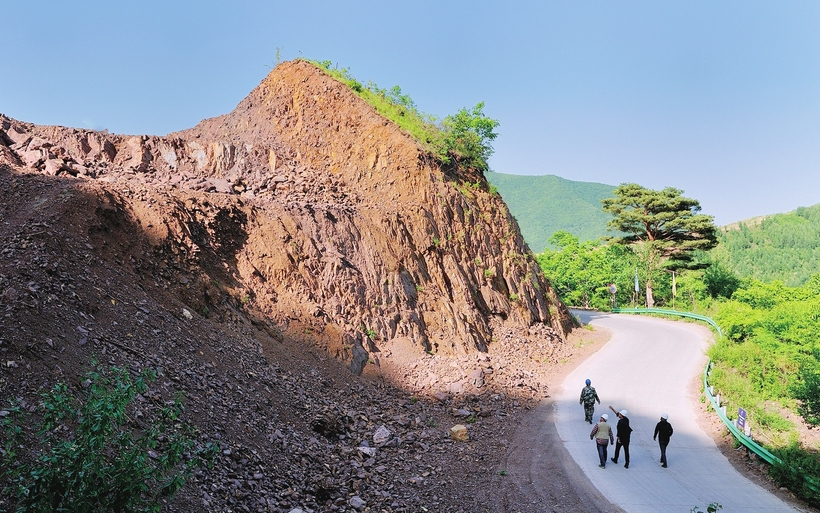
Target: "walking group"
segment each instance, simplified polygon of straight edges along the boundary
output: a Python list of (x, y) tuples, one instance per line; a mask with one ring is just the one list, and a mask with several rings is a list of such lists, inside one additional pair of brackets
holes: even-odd
[[(629, 447), (632, 430), (629, 424), (628, 412), (624, 409), (617, 411), (610, 404), (609, 408), (616, 414), (618, 421), (615, 434), (607, 421), (609, 417), (607, 413), (603, 413), (594, 425), (590, 434), (590, 440), (595, 440), (600, 464), (599, 468), (605, 468), (607, 460), (607, 451), (609, 444), (615, 444), (614, 457), (610, 460), (617, 465), (621, 449), (623, 449), (624, 457), (624, 468), (629, 468), (630, 459)], [(668, 414), (664, 413), (655, 427), (653, 439), (658, 441), (660, 450), (660, 463), (663, 468), (667, 467), (666, 450), (674, 430), (668, 420)], [(586, 423), (593, 424), (593, 419), (595, 403), (601, 403), (596, 391), (591, 384), (591, 380), (587, 379), (581, 393), (579, 402), (583, 405)]]

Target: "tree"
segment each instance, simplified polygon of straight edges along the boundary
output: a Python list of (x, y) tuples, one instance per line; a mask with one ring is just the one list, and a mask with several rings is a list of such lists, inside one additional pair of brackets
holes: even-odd
[(480, 102), (471, 110), (463, 108), (454, 115), (447, 116), (442, 123), (443, 135), (443, 151), (440, 155), (445, 162), (451, 159), (464, 166), (474, 168), (483, 172), (488, 170), (487, 159), (493, 154), (492, 142), (499, 135), (494, 131), (499, 125), (498, 121), (485, 116), (483, 111), (484, 103)]
[(620, 291), (628, 291), (631, 278), (630, 270), (634, 265), (634, 256), (623, 246), (608, 244), (603, 244), (599, 241), (590, 241), (580, 242), (577, 237), (565, 231), (556, 231), (548, 241), (558, 250), (547, 249), (536, 257), (542, 270), (563, 302), (568, 305), (606, 309), (611, 306), (611, 295), (607, 286), (614, 282)]
[(716, 230), (712, 216), (700, 214), (699, 201), (681, 196), (683, 191), (669, 187), (659, 191), (648, 189), (633, 183), (624, 183), (613, 191), (615, 197), (602, 200), (604, 211), (615, 217), (606, 224), (609, 230), (627, 234), (616, 238), (617, 242), (631, 246), (640, 257), (646, 271), (646, 299), (647, 307), (655, 306), (652, 291), (653, 281), (660, 270), (694, 269), (700, 264), (693, 264), (694, 253), (700, 250), (709, 250), (717, 244)]

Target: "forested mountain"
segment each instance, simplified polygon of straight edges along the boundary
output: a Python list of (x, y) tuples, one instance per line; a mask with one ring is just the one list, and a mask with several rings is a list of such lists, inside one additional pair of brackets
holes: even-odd
[(712, 252), (714, 260), (723, 264), (740, 276), (749, 276), (765, 281), (779, 280), (788, 286), (799, 286), (806, 282), (811, 275), (820, 272), (820, 204), (809, 207), (801, 207), (790, 213), (778, 214), (735, 223), (720, 230), (718, 235), (720, 243)]
[(558, 230), (566, 231), (578, 237), (580, 241), (594, 240), (602, 236), (613, 234), (606, 231), (606, 223), (612, 218), (602, 210), (601, 200), (612, 196), (615, 186), (590, 182), (571, 181), (554, 175), (527, 176), (485, 172), (486, 179), (496, 187), (518, 222), (523, 236), (533, 252), (541, 252), (547, 247), (549, 238)]

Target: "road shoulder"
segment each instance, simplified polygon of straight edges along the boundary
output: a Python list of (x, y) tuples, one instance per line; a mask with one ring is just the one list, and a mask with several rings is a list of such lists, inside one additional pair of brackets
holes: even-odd
[[(523, 419), (521, 425), (516, 431), (507, 452), (500, 462), (499, 471), (491, 485), (499, 490), (503, 500), (493, 511), (502, 512), (532, 513), (548, 511), (582, 511), (596, 513), (622, 513), (622, 509), (610, 503), (590, 481), (573, 459), (560, 439), (554, 420), (554, 406), (552, 397), (548, 397)], [(592, 354), (599, 350), (611, 337), (611, 332), (605, 328), (588, 328), (575, 329), (566, 339), (570, 355), (548, 371), (548, 383), (551, 392), (560, 386), (565, 376)]]

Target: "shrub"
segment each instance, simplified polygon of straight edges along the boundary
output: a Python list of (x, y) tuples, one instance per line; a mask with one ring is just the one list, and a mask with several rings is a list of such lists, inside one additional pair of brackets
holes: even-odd
[(820, 424), (820, 362), (813, 356), (805, 356), (802, 361), (798, 372), (798, 379), (792, 388), (792, 392), (795, 399), (799, 401), (798, 411), (808, 424), (815, 425)]
[(781, 460), (770, 467), (769, 473), (779, 485), (786, 487), (813, 506), (820, 506), (820, 493), (815, 491), (816, 487), (811, 486), (807, 479), (816, 483), (820, 482), (820, 462), (815, 454), (808, 452), (795, 443), (791, 446), (771, 451)]
[(459, 164), (483, 171), (488, 171), (487, 159), (494, 153), (491, 143), (499, 135), (494, 131), (500, 123), (484, 115), (483, 111), (484, 103), (480, 102), (470, 110), (463, 108), (454, 115), (446, 117), (443, 123), (444, 136), (442, 149), (448, 160), (453, 157)]
[(216, 445), (196, 449), (192, 429), (177, 420), (184, 407), (178, 397), (158, 410), (147, 425), (136, 426), (128, 409), (136, 394), (145, 392), (156, 375), (146, 371), (133, 382), (127, 370), (115, 367), (105, 371), (96, 368), (87, 374), (85, 398), (81, 401), (70, 394), (67, 386), (61, 382), (42, 395), (42, 402), (35, 413), (41, 420), (33, 431), (23, 428), (28, 424), (18, 404), (12, 405), (3, 421), (6, 438), (4, 448), (3, 482), (12, 483), (3, 492), (16, 497), (18, 511), (35, 512), (68, 511), (81, 513), (110, 511), (133, 512), (159, 512), (161, 499), (172, 497), (182, 486), (195, 467), (215, 454)]

